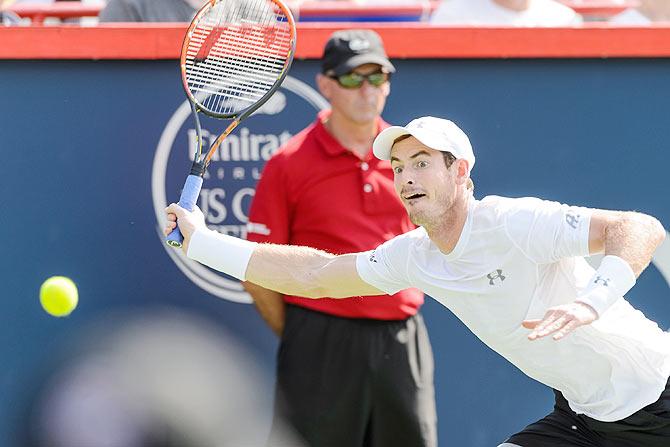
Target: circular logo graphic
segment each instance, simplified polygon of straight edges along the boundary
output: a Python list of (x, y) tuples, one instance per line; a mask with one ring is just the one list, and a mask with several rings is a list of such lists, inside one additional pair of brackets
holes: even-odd
[[(280, 146), (314, 119), (316, 112), (329, 107), (328, 102), (315, 90), (307, 84), (287, 75), (280, 89), (258, 110), (225, 139), (213, 157), (204, 181), (198, 204), (205, 215), (208, 227), (239, 237), (246, 237), (247, 210), (263, 165)], [(190, 104), (185, 100), (172, 115), (164, 129), (157, 146), (152, 169), (152, 194), (154, 210), (158, 224), (157, 228), (158, 236), (167, 253), (184, 275), (202, 289), (218, 297), (237, 302), (250, 303), (251, 299), (237, 280), (213, 270), (187, 258), (181, 250), (176, 250), (165, 244), (162, 229), (166, 222), (164, 210), (168, 203), (177, 201), (181, 187), (188, 174), (197, 142), (197, 135), (192, 123)], [(203, 146), (208, 147), (225, 128), (229, 121), (211, 119), (201, 115), (203, 140)]]

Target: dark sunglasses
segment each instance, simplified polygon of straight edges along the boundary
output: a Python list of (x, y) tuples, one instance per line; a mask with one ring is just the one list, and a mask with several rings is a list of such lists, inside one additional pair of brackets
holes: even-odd
[(390, 80), (390, 74), (385, 72), (380, 71), (371, 73), (366, 75), (354, 72), (352, 72), (338, 76), (334, 75), (329, 75), (330, 78), (336, 80), (341, 87), (351, 89), (360, 88), (365, 80), (371, 85), (377, 88)]

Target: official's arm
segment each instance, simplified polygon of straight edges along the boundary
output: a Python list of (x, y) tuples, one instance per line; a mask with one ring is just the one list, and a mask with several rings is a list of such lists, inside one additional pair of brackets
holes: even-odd
[(282, 294), (259, 286), (248, 281), (244, 281), (242, 285), (247, 292), (249, 293), (258, 312), (274, 333), (281, 337), (284, 328), (285, 322), (286, 305)]

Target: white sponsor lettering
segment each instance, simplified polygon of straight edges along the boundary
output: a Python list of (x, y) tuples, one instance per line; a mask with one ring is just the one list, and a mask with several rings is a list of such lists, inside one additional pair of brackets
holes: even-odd
[(203, 213), (206, 217), (206, 222), (209, 224), (219, 224), (225, 220), (228, 214), (223, 201), (227, 195), (223, 188), (213, 188), (209, 189), (203, 188), (200, 193), (200, 207)]
[[(225, 206), (224, 200), (226, 196), (226, 191), (222, 188), (210, 188), (212, 189), (202, 188), (199, 198), (199, 206), (205, 216), (207, 225), (217, 225), (223, 222), (228, 217), (229, 213)], [(248, 217), (244, 212), (242, 206), (244, 198), (253, 197), (255, 190), (252, 188), (242, 188), (233, 194), (231, 202), (231, 210), (234, 217), (241, 222), (246, 224)]]
[[(226, 162), (231, 161), (267, 161), (278, 148), (291, 138), (292, 134), (288, 130), (284, 130), (278, 134), (254, 134), (246, 127), (241, 127), (238, 134), (232, 134), (225, 138), (217, 150), (212, 157), (212, 163), (222, 161)], [(189, 159), (192, 162), (198, 145), (196, 129), (189, 129), (187, 133), (188, 139), (188, 143), (187, 147)], [(212, 145), (219, 135), (203, 128), (202, 130), (204, 151)]]
[(246, 223), (248, 222), (248, 216), (244, 212), (242, 208), (242, 202), (245, 198), (249, 197), (250, 198), (254, 196), (255, 190), (251, 188), (242, 188), (234, 194), (231, 204), (233, 215), (240, 221)]

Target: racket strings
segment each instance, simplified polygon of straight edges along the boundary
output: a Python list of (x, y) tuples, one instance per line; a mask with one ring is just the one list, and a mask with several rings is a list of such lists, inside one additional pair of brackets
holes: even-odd
[(185, 61), (185, 71), (188, 87), (197, 101), (207, 109), (219, 114), (236, 114), (254, 104), (272, 89), (284, 70), (292, 50), (292, 36), (290, 23), (283, 9), (270, 0), (225, 0), (217, 3), (204, 14), (193, 29), (188, 45)]

